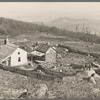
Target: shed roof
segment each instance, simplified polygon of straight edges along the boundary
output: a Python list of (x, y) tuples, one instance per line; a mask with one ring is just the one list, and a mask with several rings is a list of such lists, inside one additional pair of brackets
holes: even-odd
[(40, 56), (40, 57), (44, 55), (45, 54), (37, 51), (34, 51), (30, 53), (35, 56)]
[(46, 53), (46, 52), (49, 48), (50, 46), (47, 44), (39, 44), (36, 49), (36, 51), (43, 52), (41, 53)]

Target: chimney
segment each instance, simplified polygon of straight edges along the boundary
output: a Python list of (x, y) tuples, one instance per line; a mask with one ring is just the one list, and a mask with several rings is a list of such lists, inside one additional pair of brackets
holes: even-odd
[(9, 43), (9, 39), (7, 37), (4, 41), (4, 45), (5, 45)]

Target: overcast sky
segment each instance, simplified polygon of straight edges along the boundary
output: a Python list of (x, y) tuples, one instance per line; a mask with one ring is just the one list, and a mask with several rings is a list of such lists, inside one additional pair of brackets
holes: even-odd
[(9, 2), (0, 2), (0, 17), (4, 17), (17, 19), (25, 21), (49, 21), (60, 17), (64, 17), (79, 18), (85, 18), (100, 19), (100, 4), (98, 1), (97, 3), (89, 2), (84, 3), (80, 2), (80, 3), (77, 2), (73, 3), (75, 2), (70, 3), (72, 2), (63, 2), (65, 3), (57, 2), (43, 2), (45, 3), (41, 2), (42, 3), (38, 2), (37, 3), (35, 2), (11, 2), (13, 3)]

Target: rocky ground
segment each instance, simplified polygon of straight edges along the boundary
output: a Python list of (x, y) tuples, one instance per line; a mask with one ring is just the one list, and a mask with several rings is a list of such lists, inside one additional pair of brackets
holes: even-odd
[[(71, 76), (67, 76), (63, 78), (62, 82), (50, 81), (44, 81), (33, 78), (28, 77), (21, 75), (9, 72), (10, 71), (5, 71), (0, 69), (0, 99), (10, 99), (27, 98), (99, 98), (100, 96), (100, 76), (96, 74), (94, 78), (96, 83), (95, 85), (92, 81), (87, 80), (89, 79), (83, 79), (86, 78), (88, 76), (90, 72), (87, 72), (87, 70), (83, 71), (81, 71), (75, 75)], [(93, 62), (95, 58), (93, 57), (88, 56), (75, 53), (71, 53), (67, 52), (64, 48), (58, 48), (57, 46), (57, 62), (55, 65), (51, 64), (51, 66), (47, 65), (50, 67), (55, 66), (58, 68), (56, 69), (60, 69), (60, 65), (61, 63), (63, 67), (63, 71), (67, 70), (66, 71), (66, 73), (74, 73), (76, 70), (72, 68), (71, 67), (71, 63), (80, 64), (84, 64)], [(45, 63), (45, 67), (47, 66)], [(76, 47), (80, 48), (77, 46), (76, 46)], [(93, 72), (92, 70), (91, 73)], [(87, 49), (87, 46), (86, 47)], [(99, 52), (99, 49), (98, 50)]]
[(28, 78), (24, 76), (8, 72), (3, 72), (5, 71), (0, 70), (0, 98), (3, 99), (27, 98), (95, 98), (100, 97), (100, 77), (97, 75), (95, 75), (95, 78), (96, 84), (93, 83), (88, 81), (89, 80), (85, 80), (82, 78), (87, 76), (85, 72), (81, 73), (76, 74), (78, 75), (72, 76), (68, 76), (63, 78), (62, 82), (58, 83), (59, 82), (48, 82), (39, 80), (32, 78)]

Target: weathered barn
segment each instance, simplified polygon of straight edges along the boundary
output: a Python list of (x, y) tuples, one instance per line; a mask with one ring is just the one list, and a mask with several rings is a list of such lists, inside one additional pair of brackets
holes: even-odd
[(39, 44), (33, 52), (32, 51), (29, 57), (29, 59), (35, 61), (33, 60), (42, 61), (53, 63), (56, 63), (56, 51), (55, 47), (53, 47), (47, 44)]
[(0, 63), (7, 66), (16, 66), (23, 65), (28, 63), (27, 58), (27, 52), (24, 50), (13, 44), (7, 43), (6, 44), (7, 40), (4, 45), (0, 45)]

